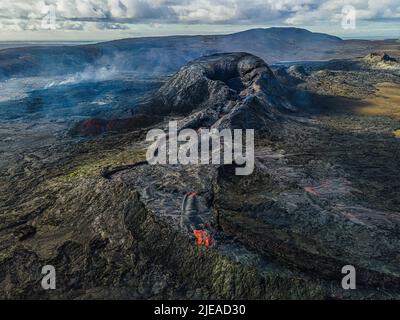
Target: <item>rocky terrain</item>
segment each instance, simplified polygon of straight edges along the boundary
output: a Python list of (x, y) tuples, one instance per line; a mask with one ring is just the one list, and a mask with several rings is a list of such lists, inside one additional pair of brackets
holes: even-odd
[[(211, 54), (190, 62), (166, 80), (160, 89), (137, 103), (130, 116), (114, 119), (94, 118), (78, 122), (70, 130), (59, 135), (62, 143), (49, 139), (3, 158), (1, 171), (0, 262), (0, 296), (5, 298), (142, 299), (172, 298), (269, 299), (366, 299), (399, 298), (400, 260), (399, 203), (400, 141), (395, 135), (400, 126), (395, 94), (386, 88), (400, 88), (397, 59), (382, 53), (342, 60), (274, 64), (269, 66), (260, 58), (248, 53)], [(154, 128), (165, 128), (170, 120), (178, 120), (179, 129), (206, 127), (256, 129), (255, 171), (249, 176), (235, 176), (235, 165), (184, 166), (180, 165), (148, 165), (145, 160), (147, 130)], [(186, 195), (196, 192), (202, 220), (207, 222), (214, 241), (210, 247), (196, 245), (193, 235), (181, 229), (182, 203)], [(57, 271), (57, 290), (45, 291), (40, 287), (42, 265), (53, 264)], [(357, 271), (357, 290), (343, 290), (341, 268), (345, 265), (354, 265)], [(371, 116), (371, 108), (379, 110)]]

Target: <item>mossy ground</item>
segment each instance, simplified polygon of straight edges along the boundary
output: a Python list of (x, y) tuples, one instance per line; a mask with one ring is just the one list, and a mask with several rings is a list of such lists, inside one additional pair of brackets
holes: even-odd
[(73, 170), (62, 176), (62, 179), (67, 182), (70, 182), (83, 177), (100, 176), (102, 170), (108, 167), (113, 167), (132, 164), (145, 160), (146, 149), (140, 149), (138, 150), (124, 150), (119, 152), (111, 151), (105, 151), (103, 155), (99, 155), (99, 157), (91, 160), (85, 163), (74, 168)]

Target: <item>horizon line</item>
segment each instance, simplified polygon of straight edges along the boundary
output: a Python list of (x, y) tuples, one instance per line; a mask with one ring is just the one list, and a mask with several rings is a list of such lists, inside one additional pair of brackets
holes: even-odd
[(101, 38), (86, 38), (73, 40), (69, 39), (64, 40), (60, 37), (59, 39), (33, 39), (35, 40), (28, 39), (0, 40), (0, 43), (81, 43), (106, 42), (130, 39), (162, 38), (175, 37), (185, 37), (218, 36), (231, 35), (253, 30), (283, 29), (297, 29), (306, 31), (317, 34), (324, 34), (330, 36), (339, 38), (343, 40), (400, 40), (400, 36), (396, 37), (392, 35), (380, 35), (378, 34), (374, 35), (350, 34), (345, 36), (321, 31), (313, 31), (305, 27), (283, 26), (270, 26), (268, 27), (255, 27), (232, 32), (203, 33), (183, 34), (179, 33), (173, 34), (147, 35), (117, 36), (114, 38), (107, 37)]

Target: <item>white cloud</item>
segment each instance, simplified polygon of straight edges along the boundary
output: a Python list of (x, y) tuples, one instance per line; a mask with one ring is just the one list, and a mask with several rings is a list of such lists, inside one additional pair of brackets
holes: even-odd
[(48, 5), (54, 5), (56, 9), (57, 27), (63, 29), (82, 29), (89, 22), (94, 22), (101, 29), (122, 29), (127, 27), (122, 24), (143, 23), (167, 23), (236, 24), (273, 24), (308, 25), (319, 22), (329, 22), (341, 20), (341, 8), (345, 5), (353, 5), (357, 10), (357, 18), (364, 20), (393, 19), (400, 19), (400, 0), (255, 0), (116, 0), (0, 0), (0, 20), (2, 31), (8, 28), (33, 30), (38, 28), (38, 23), (45, 14)]

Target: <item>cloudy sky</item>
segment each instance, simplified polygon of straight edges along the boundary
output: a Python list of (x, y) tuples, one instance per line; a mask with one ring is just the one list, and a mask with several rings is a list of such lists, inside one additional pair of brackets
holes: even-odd
[[(4, 0), (0, 0), (0, 41), (21, 40), (104, 40), (128, 37), (179, 34), (205, 34), (228, 33), (256, 27), (283, 26), (305, 27), (313, 31), (326, 32), (344, 37), (389, 37), (400, 38), (400, 0), (200, 0)], [(355, 28), (343, 28), (344, 12), (348, 12), (349, 5), (355, 8), (356, 22)]]

